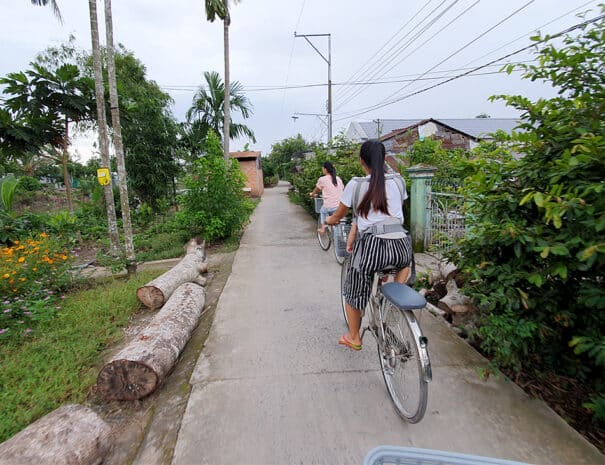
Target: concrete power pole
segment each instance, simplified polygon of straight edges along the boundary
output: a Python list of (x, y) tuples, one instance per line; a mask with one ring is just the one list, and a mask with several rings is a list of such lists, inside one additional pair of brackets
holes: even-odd
[[(331, 68), (331, 34), (298, 34), (294, 32), (294, 37), (301, 37), (305, 39), (310, 45), (321, 57), (328, 65), (328, 99), (327, 103), (328, 125), (328, 146), (332, 139), (332, 91)], [(327, 59), (309, 39), (309, 37), (328, 37), (328, 56)]]

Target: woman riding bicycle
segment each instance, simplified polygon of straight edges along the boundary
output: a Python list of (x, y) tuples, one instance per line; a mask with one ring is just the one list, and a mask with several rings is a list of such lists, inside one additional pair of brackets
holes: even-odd
[(323, 204), (320, 212), (321, 222), (321, 226), (318, 230), (319, 234), (324, 234), (325, 230), (326, 218), (333, 213), (337, 209), (344, 187), (342, 180), (336, 175), (336, 171), (332, 163), (328, 161), (324, 162), (322, 169), (323, 176), (319, 178), (314, 189), (309, 195), (313, 197), (317, 195), (320, 191), (322, 192)]
[[(325, 220), (327, 224), (336, 225), (347, 213), (351, 206), (356, 214), (357, 233), (359, 237), (355, 242), (352, 249), (352, 265), (349, 269), (344, 288), (349, 333), (342, 336), (338, 342), (354, 350), (360, 350), (362, 346), (360, 335), (361, 317), (370, 297), (373, 277), (374, 273), (389, 267), (400, 268), (395, 280), (402, 283), (406, 281), (410, 271), (409, 267), (412, 259), (412, 248), (410, 238), (403, 231), (403, 202), (407, 197), (404, 184), (401, 190), (394, 178), (385, 178), (384, 164), (385, 160), (385, 149), (383, 144), (377, 140), (369, 140), (362, 144), (360, 151), (360, 161), (363, 169), (368, 175), (364, 178), (354, 178), (346, 186), (336, 211)], [(356, 189), (367, 189), (357, 205), (353, 205)], [(360, 181), (362, 185), (358, 188)]]

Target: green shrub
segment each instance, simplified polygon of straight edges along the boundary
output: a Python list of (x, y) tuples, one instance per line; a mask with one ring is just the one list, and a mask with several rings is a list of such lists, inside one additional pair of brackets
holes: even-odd
[(18, 190), (29, 191), (37, 191), (42, 188), (41, 183), (35, 178), (28, 176), (24, 176), (19, 178)]
[(254, 207), (254, 203), (246, 197), (243, 191), (245, 184), (245, 178), (237, 162), (232, 159), (227, 168), (218, 136), (211, 132), (207, 138), (206, 145), (207, 153), (194, 162), (191, 174), (185, 180), (186, 193), (179, 198), (184, 211), (179, 212), (178, 217), (191, 231), (192, 235), (200, 234), (203, 238), (210, 242), (237, 234), (248, 219)]
[[(497, 96), (524, 114), (523, 131), (513, 135), (514, 150), (525, 155), (519, 162), (511, 159), (496, 163), (476, 159), (474, 173), (465, 186), (468, 231), (460, 246), (449, 258), (468, 274), (465, 290), (482, 309), (479, 333), (483, 350), (492, 355), (497, 365), (511, 368), (550, 371), (580, 380), (599, 399), (605, 391), (605, 345), (602, 340), (605, 329), (605, 176), (605, 142), (603, 122), (605, 118), (605, 82), (593, 77), (602, 75), (605, 53), (605, 20), (598, 23), (586, 29), (576, 38), (566, 37), (560, 50), (549, 44), (542, 47), (537, 65), (522, 65), (527, 79), (549, 81), (559, 91), (556, 97), (533, 102), (522, 96)], [(603, 404), (594, 401), (595, 411)]]

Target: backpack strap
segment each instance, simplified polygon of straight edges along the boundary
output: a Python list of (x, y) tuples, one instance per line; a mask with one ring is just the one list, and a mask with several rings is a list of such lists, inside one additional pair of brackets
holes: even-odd
[[(361, 188), (363, 183), (369, 183), (369, 180), (366, 178), (356, 177), (353, 178), (356, 182), (355, 190), (353, 194), (352, 202), (352, 206), (353, 218), (358, 217), (357, 208), (361, 200), (360, 195)], [(394, 181), (400, 193), (401, 201), (403, 205), (405, 194), (405, 182), (402, 177), (398, 172), (393, 174), (385, 174), (385, 182), (390, 179)]]

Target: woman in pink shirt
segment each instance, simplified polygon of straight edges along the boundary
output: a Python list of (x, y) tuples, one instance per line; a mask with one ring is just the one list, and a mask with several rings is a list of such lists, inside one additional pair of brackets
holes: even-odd
[(336, 171), (332, 163), (328, 161), (323, 163), (322, 171), (324, 175), (318, 179), (317, 183), (314, 189), (309, 195), (312, 196), (316, 196), (321, 190), (323, 199), (323, 205), (320, 211), (320, 214), (322, 226), (318, 231), (321, 235), (325, 233), (326, 218), (331, 215), (335, 211), (339, 204), (344, 188), (342, 180), (336, 175)]

